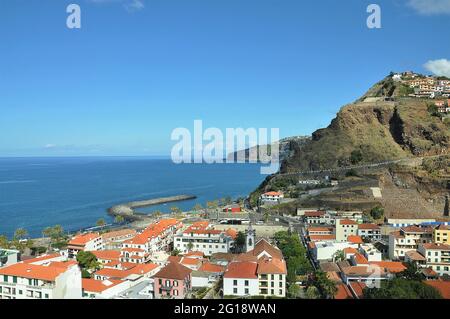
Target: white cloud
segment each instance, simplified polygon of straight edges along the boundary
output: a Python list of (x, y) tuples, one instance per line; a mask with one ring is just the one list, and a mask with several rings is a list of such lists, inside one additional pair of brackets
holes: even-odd
[(424, 64), (424, 67), (435, 75), (439, 76), (443, 76), (450, 77), (450, 61), (446, 59), (440, 59), (436, 60), (431, 60)]
[(446, 14), (450, 14), (450, 0), (408, 0), (408, 5), (415, 10), (420, 14), (425, 15), (433, 15)]
[(54, 144), (47, 144), (43, 147), (46, 149), (52, 149), (56, 147), (56, 145)]

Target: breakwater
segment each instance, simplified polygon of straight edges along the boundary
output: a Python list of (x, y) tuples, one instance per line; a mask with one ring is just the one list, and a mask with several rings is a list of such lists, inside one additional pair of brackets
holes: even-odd
[(139, 201), (134, 201), (127, 203), (116, 205), (108, 209), (108, 213), (113, 216), (117, 216), (119, 215), (123, 217), (128, 220), (137, 220), (143, 217), (138, 215), (140, 214), (135, 214), (135, 209), (138, 208), (145, 207), (173, 202), (195, 199), (197, 197), (193, 195), (177, 195), (175, 196), (157, 198)]

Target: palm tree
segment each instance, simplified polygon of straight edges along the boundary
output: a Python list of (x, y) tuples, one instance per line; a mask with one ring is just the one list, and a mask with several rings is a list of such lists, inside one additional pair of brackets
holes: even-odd
[(10, 247), (10, 243), (7, 237), (3, 235), (1, 235), (0, 238), (0, 248), (8, 249)]
[(96, 225), (99, 227), (104, 227), (106, 225), (106, 221), (102, 218), (101, 217), (98, 221), (97, 219)]
[(117, 215), (116, 217), (115, 215), (114, 222), (117, 224), (122, 224), (124, 221), (125, 220), (123, 216), (119, 215)]
[(188, 251), (191, 251), (193, 249), (194, 245), (191, 241), (190, 241), (187, 246)]
[(19, 228), (15, 230), (14, 236), (14, 240), (18, 240), (19, 241), (26, 238), (28, 236), (28, 232), (24, 229), (23, 228)]
[(163, 214), (159, 211), (155, 211), (152, 215), (156, 218), (159, 219), (162, 215)]

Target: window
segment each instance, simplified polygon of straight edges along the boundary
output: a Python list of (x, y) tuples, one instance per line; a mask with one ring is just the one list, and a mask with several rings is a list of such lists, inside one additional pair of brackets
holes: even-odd
[(248, 295), (249, 293), (249, 289), (247, 288), (245, 288), (245, 294)]
[(244, 282), (245, 286), (248, 286), (249, 285), (249, 281), (247, 280), (245, 280), (245, 284)]
[(45, 294), (45, 299), (48, 299), (49, 298), (49, 294)]
[(237, 294), (238, 290), (237, 292), (237, 288), (233, 288), (233, 293), (236, 294)]
[(174, 297), (175, 296), (178, 296), (178, 290), (175, 289), (173, 292)]
[(17, 283), (17, 276), (13, 276), (13, 283)]
[(237, 283), (238, 285), (237, 280), (233, 280), (233, 285), (237, 285)]
[(6, 275), (2, 276), (4, 277), (4, 282), (8, 282), (8, 276)]
[(173, 284), (175, 287), (178, 287), (178, 282), (179, 281), (175, 280), (174, 279)]

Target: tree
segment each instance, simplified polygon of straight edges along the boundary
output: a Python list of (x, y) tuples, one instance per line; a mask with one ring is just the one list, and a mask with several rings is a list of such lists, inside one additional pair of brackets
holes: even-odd
[(351, 152), (350, 158), (350, 162), (354, 165), (360, 163), (363, 159), (363, 155), (361, 151), (362, 150), (355, 150)]
[(317, 287), (321, 294), (323, 298), (334, 298), (335, 295), (337, 291), (336, 283), (328, 278), (328, 274), (324, 272), (319, 270), (320, 271), (316, 271), (314, 276), (315, 286)]
[(194, 246), (193, 242), (190, 241), (187, 246), (188, 251), (191, 251), (194, 247)]
[(397, 274), (397, 277), (415, 281), (421, 281), (423, 278), (419, 268), (418, 268), (416, 263), (412, 262), (408, 262), (407, 264), (406, 262), (406, 269), (403, 271)]
[(385, 281), (381, 281), (381, 288), (367, 288), (367, 287), (363, 290), (364, 298), (367, 299), (442, 299), (442, 296), (439, 291), (421, 281), (416, 281), (403, 278), (394, 278), (393, 280)]
[(225, 197), (224, 202), (225, 205), (231, 205), (233, 202), (231, 197), (230, 196), (226, 196), (228, 197)]
[(305, 293), (307, 299), (319, 299), (321, 297), (320, 294), (319, 290), (315, 286), (311, 286), (309, 287), (308, 287)]
[(120, 215), (116, 215), (114, 219), (114, 222), (117, 224), (121, 224), (125, 221), (124, 217)]
[(193, 209), (195, 212), (199, 212), (203, 210), (203, 206), (199, 203), (197, 203), (193, 208)]
[(10, 243), (7, 237), (3, 235), (1, 235), (0, 238), (0, 248), (8, 249), (10, 247)]
[(384, 208), (380, 206), (375, 206), (377, 207), (373, 207), (370, 212), (371, 217), (375, 220), (377, 220), (381, 219), (384, 215)]
[(239, 252), (242, 252), (244, 249), (246, 242), (246, 238), (245, 234), (241, 231), (239, 231), (236, 238), (235, 243), (236, 250)]
[(15, 230), (13, 239), (19, 241), (25, 239), (28, 235), (28, 231), (22, 228), (19, 228)]
[(98, 221), (97, 219), (96, 225), (99, 227), (104, 227), (106, 225), (106, 221), (102, 218), (101, 217)]
[(172, 206), (170, 209), (173, 214), (177, 214), (181, 213), (181, 209), (176, 206)]
[(96, 269), (99, 267), (99, 263), (96, 257), (92, 252), (86, 251), (79, 251), (77, 254), (76, 258), (79, 265), (82, 269), (90, 270), (91, 269)]
[(265, 210), (263, 215), (264, 219), (264, 222), (267, 223), (269, 219), (270, 215), (270, 212), (267, 210)]
[(171, 256), (178, 256), (180, 253), (181, 252), (177, 249), (175, 249), (171, 252)]
[(300, 287), (296, 284), (291, 284), (288, 289), (288, 295), (293, 298), (298, 298), (300, 295)]
[(346, 259), (345, 256), (345, 254), (343, 250), (340, 250), (336, 251), (333, 255), (333, 260), (334, 262), (343, 261)]
[(159, 218), (163, 215), (162, 214), (160, 211), (156, 211), (152, 214), (154, 218)]

